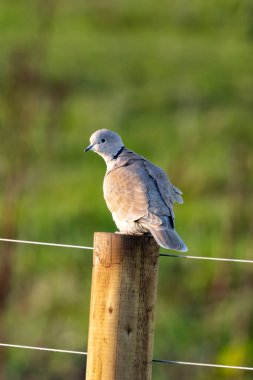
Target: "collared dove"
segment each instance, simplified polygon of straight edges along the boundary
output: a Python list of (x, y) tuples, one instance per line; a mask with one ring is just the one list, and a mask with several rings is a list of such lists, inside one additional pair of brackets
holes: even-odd
[(126, 148), (118, 134), (109, 130), (101, 129), (92, 134), (90, 140), (90, 144), (85, 150), (85, 152), (92, 150), (102, 156), (106, 163), (107, 167), (103, 185), (104, 197), (107, 205), (118, 228), (121, 233), (130, 234), (140, 234), (151, 233), (157, 242), (162, 247), (184, 252), (187, 251), (187, 247), (175, 230), (173, 204), (176, 202), (183, 203), (182, 192), (172, 184), (164, 171), (143, 157)]

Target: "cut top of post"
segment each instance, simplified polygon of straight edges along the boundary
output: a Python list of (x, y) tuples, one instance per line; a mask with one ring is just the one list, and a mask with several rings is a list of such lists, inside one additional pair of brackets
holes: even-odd
[(156, 263), (159, 253), (159, 247), (154, 239), (151, 235), (130, 235), (118, 233), (96, 232), (94, 235), (94, 245), (95, 251), (94, 260), (98, 259), (105, 267), (109, 266), (112, 264), (119, 264), (122, 260), (124, 256), (129, 255), (133, 255), (136, 250), (140, 250), (145, 253), (148, 257), (154, 258)]

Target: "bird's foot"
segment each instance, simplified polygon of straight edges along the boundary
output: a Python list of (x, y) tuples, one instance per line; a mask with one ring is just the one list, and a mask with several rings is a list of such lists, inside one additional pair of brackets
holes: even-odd
[(149, 232), (136, 232), (132, 233), (134, 232), (122, 231), (115, 231), (116, 234), (130, 235), (134, 236), (132, 235), (137, 236), (143, 236), (143, 235), (147, 236), (151, 236), (153, 235)]

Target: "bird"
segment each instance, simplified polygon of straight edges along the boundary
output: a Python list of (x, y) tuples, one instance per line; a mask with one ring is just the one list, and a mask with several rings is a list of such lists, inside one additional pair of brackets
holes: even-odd
[(94, 132), (90, 138), (90, 144), (84, 151), (93, 151), (103, 158), (107, 167), (103, 185), (103, 191), (105, 200), (108, 208), (112, 214), (113, 219), (120, 233), (134, 235), (151, 234), (159, 245), (165, 248), (183, 252), (188, 250), (186, 245), (178, 234), (175, 229), (175, 218), (173, 208), (175, 202), (183, 204), (182, 192), (176, 187), (171, 182), (165, 171), (142, 156), (130, 150), (125, 147), (121, 138), (116, 132), (106, 129), (101, 129)]

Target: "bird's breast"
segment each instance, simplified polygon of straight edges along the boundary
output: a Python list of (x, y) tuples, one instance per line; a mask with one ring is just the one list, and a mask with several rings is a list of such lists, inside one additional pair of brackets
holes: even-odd
[(139, 219), (147, 213), (148, 207), (147, 189), (138, 172), (132, 170), (130, 166), (126, 167), (120, 167), (106, 174), (103, 186), (105, 200), (110, 211), (115, 214), (118, 219), (122, 221), (134, 221)]

